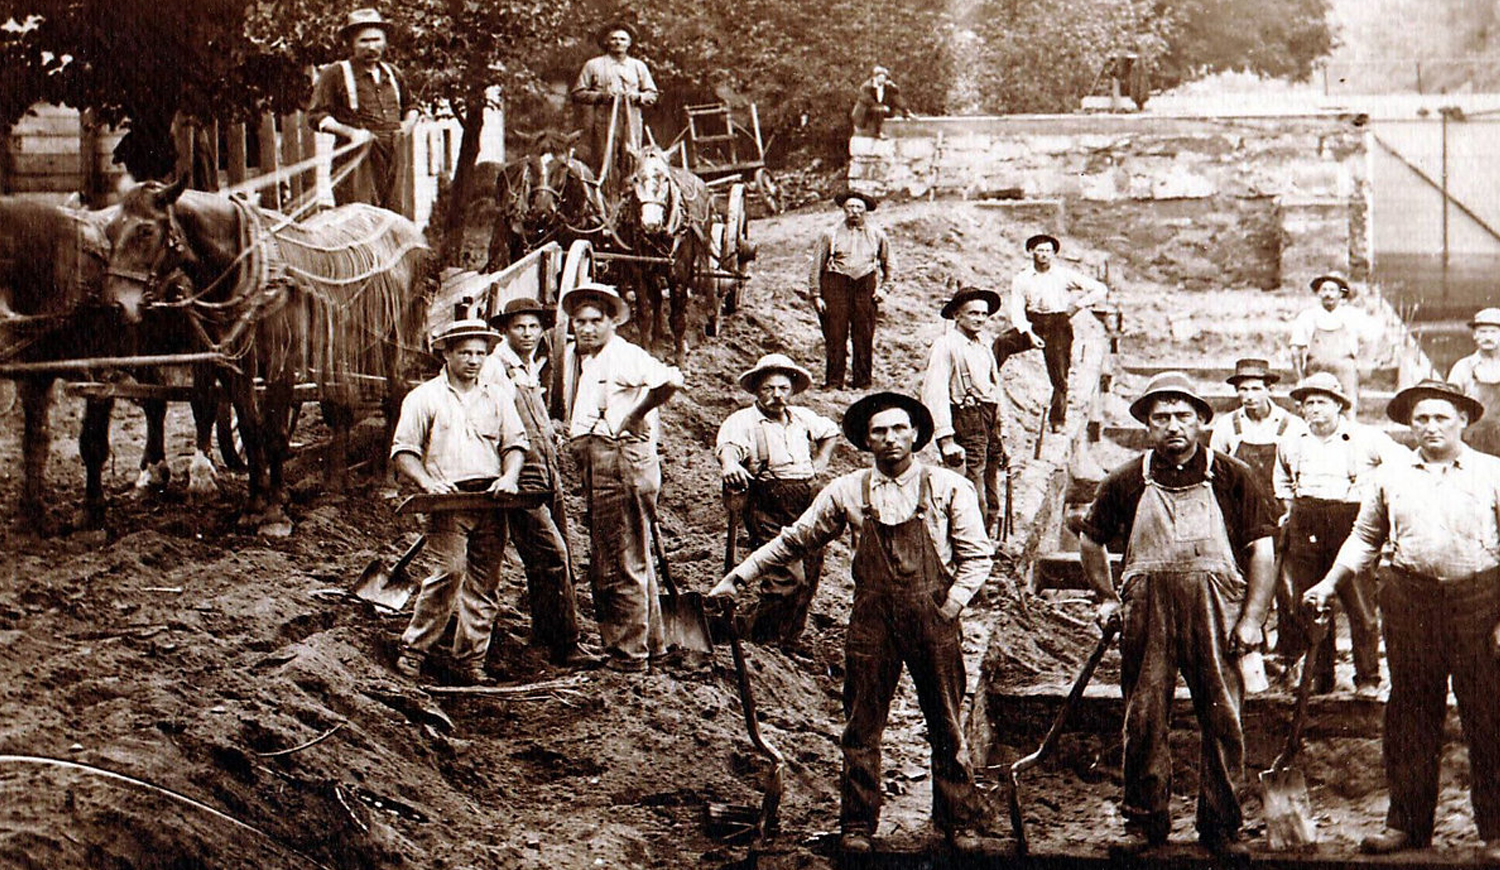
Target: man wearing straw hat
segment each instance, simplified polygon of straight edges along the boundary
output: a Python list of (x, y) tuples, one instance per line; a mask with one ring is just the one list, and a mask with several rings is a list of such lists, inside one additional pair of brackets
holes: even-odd
[(877, 198), (857, 191), (842, 191), (833, 200), (843, 210), (843, 219), (823, 230), (815, 243), (807, 295), (820, 321), (826, 349), (824, 389), (843, 389), (850, 347), (852, 343), (852, 389), (865, 389), (871, 384), (873, 365), (873, 344), (878, 306), (894, 271), (894, 259), (886, 232), (868, 221), (867, 213), (879, 207)]
[[(1384, 717), (1383, 754), (1390, 797), (1385, 830), (1361, 841), (1361, 852), (1380, 854), (1428, 847), (1433, 836), (1449, 685), (1455, 696), (1469, 753), (1471, 802), (1486, 865), (1500, 864), (1500, 686), (1500, 459), (1476, 451), (1461, 442), (1462, 429), (1484, 416), (1485, 407), (1447, 382), (1427, 380), (1398, 392), (1386, 407), (1391, 420), (1410, 426), (1418, 446), (1409, 456), (1383, 463), (1365, 491), (1353, 529), (1324, 578), (1303, 596), (1306, 606), (1324, 612), (1341, 586), (1380, 561), (1378, 595), (1391, 685)], [(1380, 559), (1389, 544), (1389, 562)]]
[[(475, 492), (516, 493), (528, 441), (509, 389), (479, 377), (487, 357), (501, 336), (482, 320), (458, 320), (433, 337), (432, 344), (446, 362), (439, 375), (413, 389), (404, 399), (390, 452), (397, 471), (427, 493)], [(428, 517), (428, 551), (438, 559), (438, 569), (421, 583), (407, 630), (403, 633), (396, 668), (404, 677), (418, 678), (428, 652), (438, 643), (452, 617), (458, 618), (452, 645), (452, 670), (461, 683), (479, 683), (489, 679), (484, 665), (498, 602), (507, 523), (498, 509), (435, 512)]]
[(1280, 376), (1270, 370), (1268, 360), (1248, 358), (1238, 360), (1233, 373), (1225, 380), (1236, 389), (1241, 406), (1215, 421), (1209, 443), (1211, 448), (1239, 459), (1255, 470), (1257, 479), (1267, 492), (1271, 492), (1273, 468), (1278, 444), (1282, 438), (1306, 432), (1306, 426), (1301, 419), (1282, 408), (1273, 400), (1270, 388), (1280, 380)]
[(730, 597), (773, 565), (785, 565), (823, 547), (848, 528), (856, 530), (852, 569), (855, 591), (846, 636), (844, 763), (841, 780), (840, 847), (844, 853), (870, 853), (881, 807), (880, 740), (904, 664), (910, 672), (927, 725), (932, 760), (933, 822), (956, 850), (971, 851), (981, 845), (973, 830), (981, 811), (967, 757), (960, 713), (966, 686), (960, 615), (992, 570), (992, 554), (974, 488), (957, 472), (919, 462), (914, 455), (933, 438), (933, 417), (918, 400), (898, 393), (882, 392), (865, 396), (850, 406), (841, 424), (846, 438), (860, 450), (873, 453), (873, 466), (841, 476), (824, 488), (798, 520), (732, 570), (710, 593), (710, 598)]
[(334, 190), (336, 204), (362, 202), (397, 211), (405, 211), (398, 202), (398, 176), (404, 161), (400, 160), (400, 149), (416, 124), (418, 113), (405, 82), (395, 67), (384, 61), (392, 26), (373, 8), (351, 10), (337, 36), (349, 49), (349, 58), (324, 67), (317, 79), (308, 118), (314, 129), (336, 135), (338, 147), (367, 144), (335, 160), (331, 172), (338, 181)]
[[(1485, 308), (1476, 313), (1469, 323), (1476, 348), (1474, 353), (1457, 361), (1450, 370), (1448, 381), (1458, 387), (1467, 395), (1477, 400), (1487, 408), (1500, 409), (1500, 308)], [(1478, 450), (1494, 455), (1500, 455), (1500, 412), (1473, 421), (1464, 436), (1466, 443)]]
[[(614, 147), (616, 155), (624, 154), (628, 148), (640, 148), (645, 133), (641, 109), (655, 104), (659, 93), (648, 67), (640, 59), (628, 56), (636, 37), (636, 30), (625, 22), (612, 22), (598, 29), (593, 39), (604, 53), (588, 60), (580, 71), (571, 93), (572, 100), (584, 107), (587, 114), (584, 125), (590, 132), (593, 164), (602, 170), (610, 155), (606, 154), (612, 117), (616, 117)], [(617, 164), (611, 174), (622, 172), (626, 168)]]
[[(839, 429), (832, 421), (807, 408), (790, 404), (790, 399), (810, 387), (812, 375), (786, 355), (775, 353), (764, 356), (738, 378), (741, 387), (755, 396), (755, 404), (731, 414), (719, 428), (715, 449), (726, 489), (745, 494), (742, 518), (753, 548), (759, 548), (796, 520), (813, 501), (813, 477), (827, 469)], [(749, 618), (749, 636), (753, 641), (794, 645), (800, 636), (822, 575), (823, 553), (819, 548), (795, 563), (766, 569), (761, 575), (760, 596)], [(734, 520), (730, 517), (730, 534), (734, 534)]]
[(1001, 435), (999, 370), (993, 354), (980, 335), (984, 324), (1002, 306), (999, 294), (987, 289), (961, 286), (942, 307), (940, 316), (954, 324), (933, 343), (922, 383), (922, 399), (934, 418), (936, 442), (946, 465), (962, 470), (978, 493), (987, 531), (995, 528), (1000, 506), (999, 474), (1006, 461)]
[[(1216, 854), (1238, 857), (1247, 853), (1241, 838), (1242, 812), (1234, 784), (1243, 774), (1244, 738), (1240, 717), (1244, 687), (1237, 658), (1263, 644), (1263, 625), (1273, 589), (1275, 515), (1247, 464), (1199, 445), (1200, 427), (1212, 419), (1212, 409), (1183, 372), (1166, 372), (1154, 377), (1130, 408), (1131, 415), (1147, 426), (1152, 448), (1106, 475), (1079, 538), (1084, 572), (1102, 600), (1096, 619), (1103, 625), (1121, 619), (1122, 690), (1124, 697), (1124, 850), (1135, 851), (1164, 843), (1169, 835), (1172, 764), (1169, 740), (1173, 691), (1180, 670), (1191, 692), (1202, 739), (1196, 826), (1200, 842)], [(1124, 543), (1122, 584), (1116, 592), (1105, 546)]]
[[(1017, 350), (1042, 348), (1052, 391), (1048, 418), (1052, 431), (1060, 431), (1065, 422), (1073, 339), (1072, 316), (1104, 300), (1108, 292), (1107, 285), (1055, 262), (1061, 243), (1052, 234), (1038, 233), (1025, 240), (1024, 247), (1032, 262), (1013, 278), (1008, 311), (1014, 333), (1003, 334), (996, 342), (994, 350), (998, 363), (1003, 364), (1005, 357)], [(1018, 338), (1021, 346), (1013, 346)]]
[(555, 313), (535, 299), (522, 297), (510, 300), (490, 322), (505, 338), (487, 359), (481, 378), (513, 387), (517, 411), (525, 428), (529, 445), (519, 478), (522, 491), (548, 493), (551, 504), (516, 507), (505, 511), (509, 532), (527, 577), (527, 601), (532, 620), (532, 645), (547, 649), (551, 662), (562, 667), (595, 667), (605, 660), (580, 644), (573, 577), (566, 536), (562, 499), (564, 486), (543, 388), (547, 358), (539, 352), (544, 329), (552, 325)]
[(571, 452), (577, 460), (590, 518), (590, 577), (596, 616), (610, 669), (626, 672), (644, 672), (651, 657), (665, 655), (665, 634), (658, 598), (658, 583), (651, 557), (651, 536), (656, 533), (657, 498), (661, 485), (658, 408), (686, 384), (679, 369), (662, 363), (616, 334), (616, 327), (629, 319), (629, 308), (613, 286), (591, 283), (570, 290), (559, 303), (571, 322), (575, 340), (562, 355), (564, 410)]
[[(1284, 574), (1289, 599), (1279, 612), (1277, 651), (1289, 666), (1281, 678), (1289, 688), (1301, 680), (1294, 662), (1308, 650), (1306, 621), (1298, 614), (1301, 595), (1326, 574), (1355, 521), (1360, 501), (1375, 468), (1408, 452), (1382, 431), (1344, 417), (1353, 404), (1335, 375), (1326, 371), (1308, 375), (1291, 393), (1307, 422), (1307, 430), (1285, 437), (1279, 444), (1274, 466), (1274, 496), (1290, 505), (1285, 527)], [(1378, 628), (1373, 590), (1367, 574), (1358, 575), (1342, 585), (1338, 593), (1349, 623), (1355, 670), (1355, 689), (1361, 697), (1376, 698), (1381, 680), (1378, 650)], [(1334, 631), (1327, 631), (1317, 654), (1312, 688), (1317, 693), (1334, 691)]]
[(1299, 381), (1314, 372), (1324, 371), (1333, 373), (1342, 384), (1344, 393), (1357, 409), (1359, 384), (1358, 360), (1362, 336), (1369, 327), (1360, 312), (1346, 302), (1353, 293), (1347, 280), (1338, 274), (1331, 273), (1314, 277), (1309, 284), (1320, 303), (1305, 310), (1295, 319), (1291, 330), (1290, 343), (1294, 373)]

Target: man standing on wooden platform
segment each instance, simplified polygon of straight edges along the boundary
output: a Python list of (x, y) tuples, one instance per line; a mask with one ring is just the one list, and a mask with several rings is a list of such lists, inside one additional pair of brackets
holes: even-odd
[[(1478, 311), (1469, 324), (1476, 347), (1474, 353), (1457, 361), (1450, 370), (1448, 381), (1489, 409), (1500, 409), (1500, 308), (1488, 308)], [(1464, 436), (1465, 442), (1475, 449), (1493, 455), (1500, 455), (1500, 411), (1472, 422)]]
[[(1293, 663), (1308, 650), (1308, 625), (1298, 610), (1303, 593), (1327, 573), (1351, 529), (1373, 470), (1390, 460), (1398, 460), (1407, 452), (1381, 430), (1344, 418), (1352, 403), (1334, 374), (1322, 371), (1309, 376), (1291, 392), (1310, 428), (1281, 440), (1274, 466), (1274, 495), (1291, 506), (1285, 526), (1284, 578), (1290, 603), (1278, 615), (1278, 652), (1287, 668), (1280, 679), (1289, 689), (1300, 682), (1300, 671)], [(1363, 572), (1341, 585), (1338, 593), (1350, 626), (1357, 695), (1376, 698), (1381, 681), (1374, 590), (1368, 574)], [(1324, 633), (1311, 689), (1319, 694), (1333, 691), (1335, 686), (1335, 631)]]
[[(1025, 342), (1025, 348), (1042, 348), (1053, 392), (1048, 418), (1052, 431), (1061, 431), (1065, 422), (1074, 332), (1071, 319), (1074, 314), (1104, 300), (1109, 290), (1105, 284), (1055, 262), (1061, 244), (1055, 236), (1041, 232), (1027, 239), (1024, 246), (1033, 261), (1013, 278), (1009, 307), (1011, 325)], [(1018, 348), (1002, 346), (1006, 335), (997, 340), (994, 352), (999, 363)]]
[(959, 289), (940, 311), (942, 317), (953, 322), (953, 328), (944, 332), (932, 346), (923, 380), (922, 399), (934, 417), (935, 437), (945, 464), (962, 472), (977, 489), (987, 532), (994, 532), (1001, 504), (999, 476), (1007, 460), (1001, 434), (999, 369), (989, 346), (981, 338), (982, 325), (1002, 306), (999, 295), (988, 289), (965, 287)]
[[(740, 386), (757, 397), (753, 406), (732, 413), (719, 428), (716, 445), (724, 486), (745, 495), (742, 518), (753, 547), (759, 548), (796, 520), (814, 499), (813, 477), (827, 469), (839, 429), (832, 421), (804, 407), (790, 405), (790, 399), (810, 387), (812, 375), (784, 354), (767, 354), (739, 377)], [(771, 567), (761, 574), (760, 596), (748, 621), (750, 640), (792, 647), (801, 636), (821, 577), (824, 553), (819, 548), (786, 566)], [(730, 535), (737, 533), (735, 517), (728, 517)]]
[(585, 283), (568, 292), (560, 302), (572, 324), (575, 340), (563, 354), (565, 409), (571, 450), (577, 460), (590, 517), (590, 577), (597, 620), (611, 669), (627, 672), (646, 671), (650, 659), (667, 653), (658, 593), (658, 581), (651, 557), (651, 536), (656, 533), (657, 497), (661, 487), (658, 408), (685, 385), (682, 374), (616, 334), (616, 327), (628, 320), (630, 310), (613, 286)]
[(548, 494), (549, 504), (512, 508), (505, 512), (510, 535), (526, 574), (528, 610), (532, 619), (531, 645), (547, 649), (551, 663), (565, 667), (597, 667), (605, 660), (580, 643), (573, 576), (566, 537), (562, 500), (563, 483), (543, 387), (548, 358), (538, 353), (544, 329), (551, 325), (555, 314), (532, 297), (512, 299), (490, 323), (501, 331), (505, 338), (487, 360), (481, 377), (509, 385), (529, 443), (519, 479), (522, 492)]
[(1391, 686), (1385, 711), (1383, 753), (1390, 798), (1385, 830), (1360, 842), (1361, 852), (1380, 854), (1428, 847), (1433, 835), (1450, 679), (1468, 746), (1470, 794), (1479, 837), (1484, 841), (1483, 864), (1500, 865), (1500, 638), (1500, 459), (1473, 450), (1460, 440), (1464, 427), (1482, 418), (1486, 408), (1451, 384), (1429, 379), (1396, 394), (1386, 408), (1391, 420), (1410, 426), (1419, 446), (1407, 458), (1385, 462), (1374, 474), (1350, 534), (1326, 576), (1303, 597), (1309, 608), (1325, 612), (1342, 585), (1374, 566), (1389, 543), (1390, 563), (1379, 568), (1379, 600)]
[(819, 318), (826, 346), (825, 390), (844, 388), (848, 347), (852, 343), (852, 375), (850, 387), (863, 390), (871, 384), (873, 364), (873, 344), (878, 308), (886, 287), (892, 279), (894, 259), (886, 232), (867, 221), (866, 213), (877, 209), (878, 199), (860, 192), (846, 191), (835, 196), (833, 201), (843, 209), (844, 219), (820, 233), (813, 252), (808, 296)]
[(392, 27), (375, 9), (363, 8), (350, 12), (338, 38), (349, 46), (350, 58), (326, 66), (318, 75), (308, 119), (315, 130), (335, 134), (339, 145), (367, 142), (365, 149), (357, 149), (335, 161), (331, 170), (336, 178), (350, 162), (359, 162), (334, 189), (336, 204), (363, 202), (409, 215), (409, 205), (398, 202), (401, 184), (397, 174), (405, 161), (400, 160), (401, 137), (409, 137), (419, 117), (409, 90), (396, 68), (384, 60)]
[[(1248, 855), (1241, 840), (1242, 812), (1234, 784), (1243, 775), (1244, 741), (1240, 713), (1244, 689), (1237, 657), (1262, 645), (1263, 624), (1272, 593), (1274, 513), (1247, 464), (1199, 445), (1200, 426), (1212, 419), (1212, 409), (1181, 371), (1157, 375), (1130, 408), (1131, 415), (1147, 426), (1152, 446), (1143, 456), (1113, 470), (1102, 483), (1079, 536), (1084, 573), (1102, 600), (1096, 617), (1101, 625), (1121, 619), (1122, 690), (1124, 697), (1124, 814), (1127, 838), (1122, 848), (1132, 852), (1165, 843), (1169, 835), (1172, 764), (1169, 742), (1174, 687), (1180, 670), (1192, 696), (1202, 738), (1196, 825), (1200, 842), (1218, 855)], [(1105, 545), (1125, 542), (1122, 585), (1115, 590)]]
[(850, 526), (857, 530), (852, 567), (855, 592), (846, 638), (844, 762), (841, 780), (840, 849), (853, 855), (871, 852), (881, 806), (880, 740), (904, 664), (910, 672), (926, 722), (932, 751), (933, 822), (956, 851), (973, 851), (981, 845), (973, 829), (981, 809), (967, 757), (960, 713), (966, 687), (960, 615), (991, 571), (992, 558), (974, 488), (956, 472), (918, 462), (914, 454), (929, 442), (933, 433), (932, 415), (916, 398), (883, 391), (863, 397), (848, 408), (843, 420), (844, 436), (860, 450), (873, 452), (873, 467), (843, 475), (824, 488), (798, 520), (732, 570), (709, 594), (710, 598), (730, 597), (773, 565), (784, 566), (829, 543)]
[[(393, 438), (391, 456), (398, 472), (427, 493), (479, 492), (517, 494), (522, 466), (529, 444), (510, 391), (480, 377), (484, 362), (501, 336), (481, 320), (457, 320), (433, 338), (433, 346), (446, 360), (442, 373), (406, 394)], [(452, 647), (452, 668), (461, 682), (472, 684), (489, 681), (484, 665), (496, 616), (506, 533), (506, 520), (499, 509), (436, 512), (428, 516), (428, 549), (438, 560), (438, 569), (421, 583), (408, 627), (402, 636), (396, 671), (413, 680), (420, 675), (427, 653), (439, 642), (451, 618), (458, 617)]]

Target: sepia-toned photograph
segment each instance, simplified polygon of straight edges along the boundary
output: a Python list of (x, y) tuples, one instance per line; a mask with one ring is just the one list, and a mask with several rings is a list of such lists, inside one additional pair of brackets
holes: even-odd
[(1475, 0), (639, 0), (33, 0), (0, 3), (0, 870), (1102, 870), (1500, 867), (1500, 108), (1500, 4)]

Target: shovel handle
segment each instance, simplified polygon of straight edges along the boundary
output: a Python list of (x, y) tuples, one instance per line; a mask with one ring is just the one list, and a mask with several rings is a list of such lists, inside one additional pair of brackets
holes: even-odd
[(1327, 611), (1320, 611), (1310, 625), (1308, 633), (1308, 649), (1304, 658), (1303, 672), (1299, 684), (1293, 721), (1283, 750), (1273, 763), (1272, 770), (1279, 771), (1288, 767), (1300, 749), (1306, 720), (1314, 673), (1322, 640), (1329, 627), (1330, 615)]
[(423, 549), (427, 541), (427, 536), (423, 533), (403, 554), (392, 568), (390, 573), (393, 578), (405, 572), (411, 562)]

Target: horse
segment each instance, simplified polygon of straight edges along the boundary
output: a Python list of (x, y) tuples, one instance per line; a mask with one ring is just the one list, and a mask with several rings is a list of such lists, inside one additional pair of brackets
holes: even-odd
[(653, 145), (629, 151), (635, 167), (625, 184), (628, 194), (616, 234), (632, 255), (656, 259), (661, 262), (634, 261), (622, 263), (622, 282), (633, 297), (638, 334), (643, 345), (650, 349), (663, 334), (662, 324), (664, 296), (670, 303), (669, 323), (673, 337), (673, 358), (680, 366), (685, 354), (689, 307), (695, 290), (708, 292), (705, 334), (712, 336), (717, 330), (719, 300), (715, 281), (705, 278), (713, 269), (712, 243), (709, 237), (713, 208), (712, 194), (706, 183), (689, 171), (672, 165), (663, 151)]
[[(242, 524), (276, 536), (291, 532), (284, 508), (287, 492), (282, 470), (289, 453), (297, 383), (316, 382), (325, 420), (333, 431), (333, 462), (327, 465), (328, 485), (336, 492), (347, 487), (347, 447), (362, 383), (383, 382), (387, 441), (397, 421), (408, 363), (418, 353), (426, 305), (422, 293), (429, 250), (420, 230), (403, 216), (366, 204), (346, 204), (301, 223), (238, 199), (186, 189), (185, 178), (172, 184), (148, 182), (127, 191), (105, 232), (112, 245), (104, 295), (131, 327), (140, 324), (148, 312), (165, 308), (181, 331), (198, 335), (200, 348), (224, 354), (217, 371), (237, 412), (249, 475), (249, 489)], [(196, 288), (192, 296), (170, 303), (159, 298), (164, 281), (179, 268)]]
[(573, 155), (578, 132), (566, 135), (550, 131), (543, 131), (532, 136), (521, 136), (531, 145), (532, 153), (503, 166), (497, 175), (496, 190), (497, 209), (483, 272), (496, 272), (548, 241), (556, 241), (566, 250), (576, 238), (603, 228), (605, 210), (594, 175), (587, 165)]
[[(0, 362), (45, 363), (132, 353), (111, 313), (98, 305), (108, 261), (108, 243), (103, 230), (111, 211), (89, 212), (0, 197)], [(53, 382), (59, 377), (86, 377), (91, 374), (55, 370), (21, 374), (15, 379), (23, 413), (23, 478), (20, 514), (39, 529), (49, 527), (44, 500), (50, 444), (50, 410)], [(104, 525), (102, 468), (109, 455), (109, 430), (113, 398), (86, 398), (78, 449), (85, 465), (85, 499), (78, 525), (88, 529)], [(165, 401), (139, 400), (146, 418), (147, 436), (135, 489), (138, 495), (167, 483), (171, 471), (165, 457)], [(201, 448), (211, 439), (218, 396), (194, 391), (192, 404)], [(199, 452), (190, 471), (190, 491), (211, 494), (216, 488), (213, 465)], [(158, 383), (158, 373), (150, 369), (130, 372), (142, 383)]]

